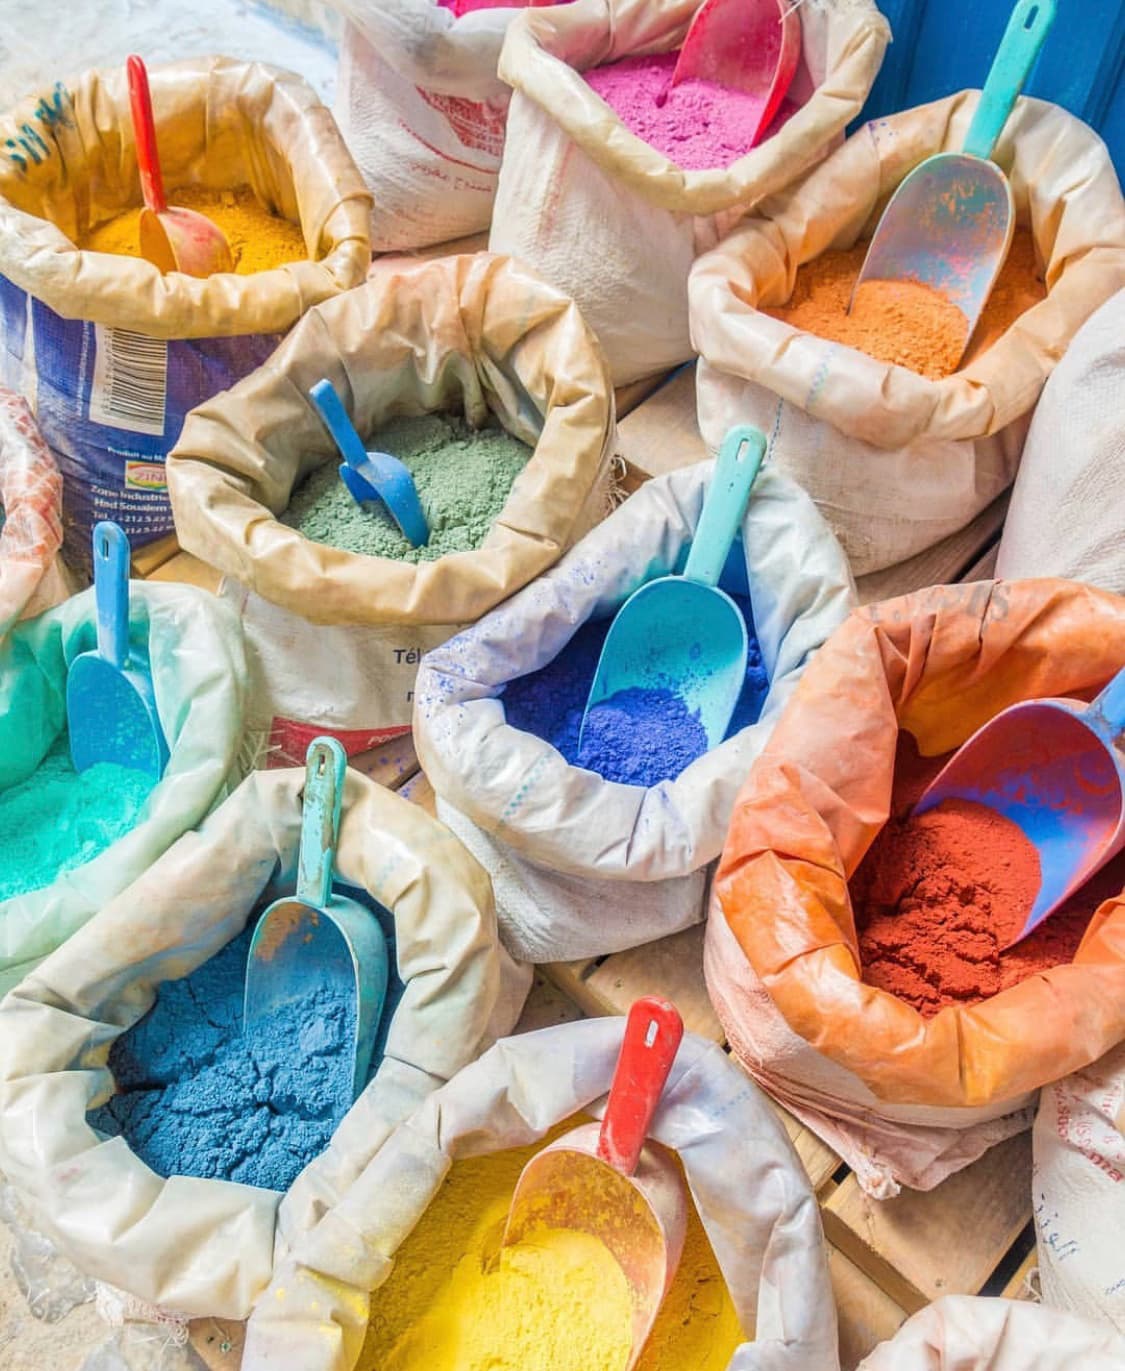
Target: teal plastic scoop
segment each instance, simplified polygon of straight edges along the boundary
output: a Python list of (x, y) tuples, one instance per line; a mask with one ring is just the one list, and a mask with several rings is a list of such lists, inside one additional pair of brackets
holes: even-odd
[(664, 690), (680, 695), (690, 712), (698, 713), (710, 749), (723, 740), (745, 681), (748, 645), (746, 626), (737, 604), (717, 586), (732, 544), (741, 524), (765, 451), (765, 438), (757, 428), (748, 425), (732, 428), (724, 438), (683, 574), (663, 576), (638, 588), (620, 608), (605, 640), (584, 711), (579, 746), (592, 708), (627, 689)]
[(124, 532), (115, 522), (98, 522), (93, 532), (93, 562), (97, 649), (79, 654), (72, 663), (67, 674), (66, 701), (71, 760), (79, 773), (98, 763), (112, 763), (148, 774), (159, 781), (170, 755), (157, 709), (152, 679), (147, 660), (128, 643), (130, 545)]
[(356, 901), (332, 892), (332, 873), (339, 828), (347, 758), (336, 738), (315, 738), (308, 749), (295, 897), (275, 900), (258, 921), (249, 949), (244, 997), (244, 1027), (292, 1002), (306, 1000), (328, 984), (336, 988), (341, 1002), (355, 1004), (353, 1099), (362, 1091), (367, 1078), (387, 991), (389, 969), (386, 939), (375, 915)]

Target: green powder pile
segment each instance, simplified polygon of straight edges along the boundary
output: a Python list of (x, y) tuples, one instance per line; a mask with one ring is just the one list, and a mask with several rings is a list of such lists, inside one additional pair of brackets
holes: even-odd
[(64, 872), (89, 862), (134, 827), (154, 783), (147, 774), (102, 762), (78, 775), (71, 764), (67, 734), (63, 731), (32, 776), (0, 794), (0, 900), (46, 886)]
[(500, 428), (474, 430), (460, 417), (433, 414), (392, 420), (368, 440), (368, 447), (396, 455), (412, 473), (431, 534), (427, 546), (414, 549), (379, 502), (358, 506), (338, 476), (338, 463), (330, 460), (311, 473), (295, 491), (281, 521), (313, 541), (353, 553), (379, 556), (416, 563), (478, 548), (501, 511), (516, 479), (531, 456), (530, 448)]

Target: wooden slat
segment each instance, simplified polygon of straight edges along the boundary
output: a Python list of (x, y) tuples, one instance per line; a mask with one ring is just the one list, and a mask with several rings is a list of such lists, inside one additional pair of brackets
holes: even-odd
[(854, 1371), (861, 1360), (880, 1343), (892, 1337), (908, 1316), (906, 1311), (841, 1252), (829, 1245), (828, 1252), (828, 1266), (837, 1308), (841, 1371)]
[(513, 1030), (514, 1035), (585, 1018), (583, 1011), (563, 992), (537, 970), (531, 989), (520, 1018)]
[(202, 1318), (190, 1322), (188, 1326), (189, 1343), (210, 1371), (237, 1371), (241, 1364), (245, 1339), (246, 1323), (214, 1318)]
[(217, 593), (223, 577), (221, 572), (191, 554), (177, 551), (172, 557), (147, 574), (146, 580), (172, 582), (193, 585), (212, 592)]
[(961, 579), (966, 582), (995, 579), (999, 548), (999, 538), (983, 554), (963, 575)]
[(841, 1164), (839, 1157), (815, 1134), (779, 1104), (771, 1099), (770, 1103), (779, 1117), (804, 1167), (813, 1191), (819, 1194), (827, 1189)]
[(696, 418), (694, 365), (688, 365), (678, 370), (618, 425), (617, 452), (639, 479), (663, 474), (707, 459), (710, 455), (699, 433)]
[(148, 578), (156, 569), (180, 552), (175, 533), (171, 533), (162, 538), (134, 549), (131, 554), (131, 565), (133, 574), (142, 578)]
[(948, 1293), (979, 1293), (1031, 1216), (1030, 1132), (1005, 1141), (930, 1192), (904, 1191), (892, 1200), (874, 1201), (861, 1191), (854, 1176), (848, 1176), (823, 1205), (822, 1212), (827, 1237), (909, 1313)]
[(436, 808), (435, 795), (432, 787), (422, 771), (418, 771), (400, 787), (399, 792), (403, 797), (420, 806), (424, 811), (432, 816), (436, 817)]
[(392, 739), (367, 752), (355, 755), (349, 759), (349, 765), (364, 774), (377, 783), (393, 790), (401, 789), (419, 770), (418, 762), (411, 733)]
[(1002, 1291), (1002, 1297), (1017, 1300), (1035, 1300), (1034, 1291), (1030, 1288), (1029, 1277), (1038, 1267), (1038, 1251), (1033, 1239), (1031, 1247), (1023, 1260), (1012, 1274)]
[(615, 410), (617, 419), (621, 421), (664, 384), (671, 373), (659, 372), (618, 387), (615, 391)]

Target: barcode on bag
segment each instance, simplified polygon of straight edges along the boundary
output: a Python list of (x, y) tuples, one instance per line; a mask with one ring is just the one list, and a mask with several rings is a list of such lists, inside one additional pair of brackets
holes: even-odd
[(115, 428), (134, 431), (160, 437), (164, 434), (167, 369), (167, 345), (165, 341), (127, 330), (95, 325), (95, 358), (88, 414), (92, 421)]

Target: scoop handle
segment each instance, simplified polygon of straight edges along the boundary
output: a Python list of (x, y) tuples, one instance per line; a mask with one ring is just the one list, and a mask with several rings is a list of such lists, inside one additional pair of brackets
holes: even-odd
[(324, 907), (330, 899), (334, 858), (338, 837), (346, 770), (346, 753), (337, 739), (323, 735), (310, 742), (306, 757), (306, 770), (296, 889), (296, 898), (319, 908)]
[(1087, 706), (1086, 713), (1090, 722), (1109, 743), (1125, 751), (1125, 667), (1112, 678), (1102, 692)]
[(101, 521), (95, 526), (92, 542), (92, 554), (95, 596), (97, 646), (99, 655), (119, 671), (125, 668), (128, 656), (128, 587), (130, 548), (127, 536), (117, 524), (110, 521)]
[(137, 54), (127, 57), (127, 73), (132, 120), (142, 192), (146, 207), (156, 213), (163, 213), (167, 208), (159, 157), (148, 76), (143, 60)]
[(729, 430), (722, 442), (699, 522), (693, 538), (684, 572), (686, 578), (712, 587), (718, 584), (734, 539), (741, 525), (752, 488), (765, 455), (765, 438), (760, 430), (750, 425), (739, 425)]
[(348, 465), (354, 469), (361, 467), (368, 459), (367, 451), (331, 382), (323, 378), (313, 386), (309, 393), (310, 399)]
[(964, 152), (983, 159), (989, 158), (1054, 21), (1057, 0), (1017, 0), (987, 78), (964, 145)]
[(683, 1036), (683, 1020), (673, 1004), (655, 997), (643, 997), (633, 1003), (628, 1014), (620, 1052), (611, 1086), (598, 1140), (597, 1155), (621, 1174), (630, 1176), (634, 1173), (654, 1114)]

